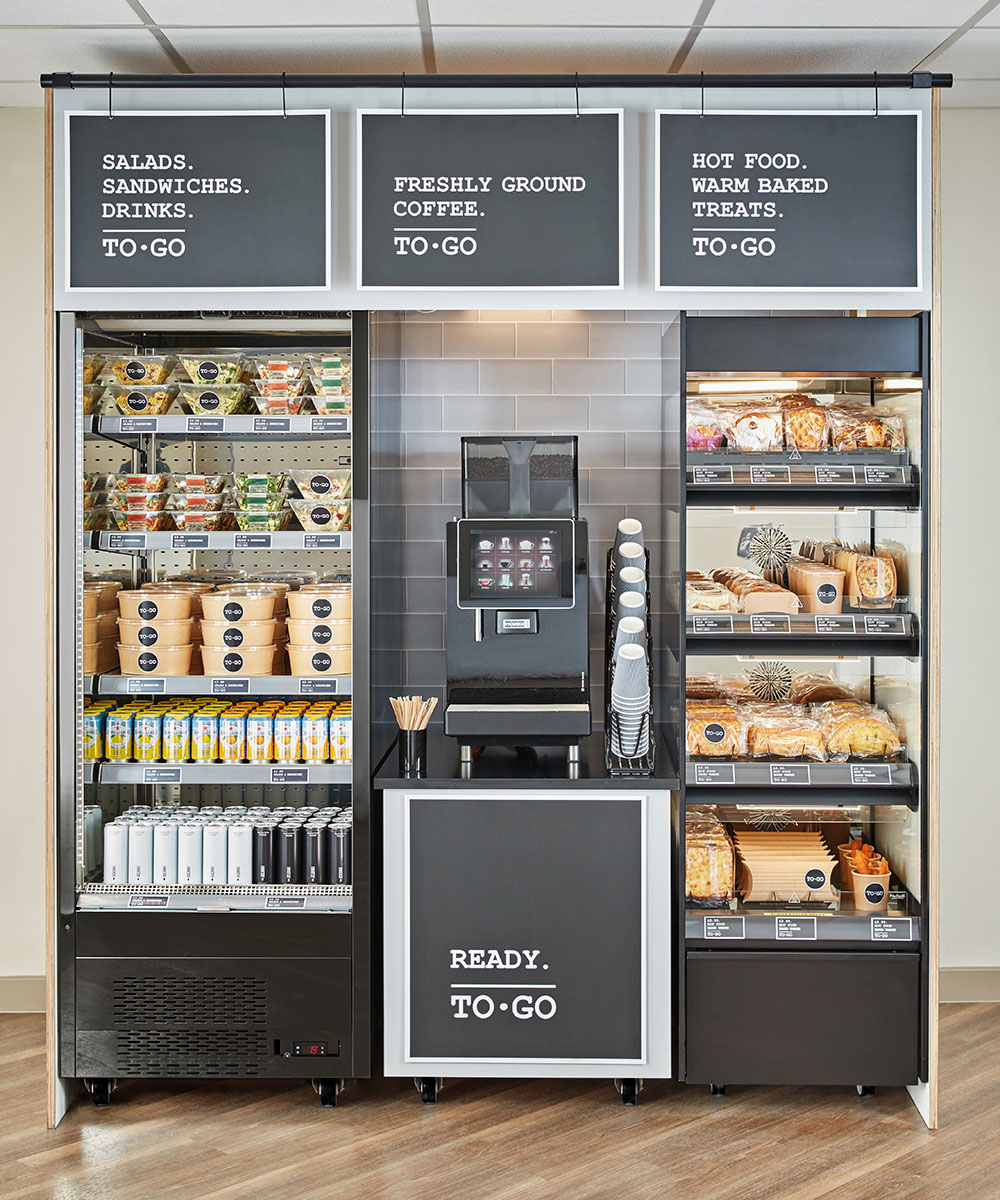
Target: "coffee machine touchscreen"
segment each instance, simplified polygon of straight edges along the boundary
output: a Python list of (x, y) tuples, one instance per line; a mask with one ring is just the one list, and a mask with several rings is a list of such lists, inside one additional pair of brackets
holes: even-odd
[(492, 599), (502, 596), (525, 598), (556, 598), (562, 595), (563, 533), (558, 529), (519, 528), (507, 526), (499, 528), (467, 528), (469, 570), (468, 599)]

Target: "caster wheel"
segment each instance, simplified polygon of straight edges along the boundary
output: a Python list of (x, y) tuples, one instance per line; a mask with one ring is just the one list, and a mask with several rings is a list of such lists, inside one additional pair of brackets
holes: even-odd
[(635, 1106), (638, 1104), (639, 1082), (635, 1079), (622, 1079), (620, 1089), (622, 1105), (627, 1106)]
[(107, 1107), (110, 1103), (110, 1094), (113, 1089), (113, 1082), (105, 1077), (100, 1079), (85, 1079), (85, 1085), (90, 1092), (95, 1107)]
[(861, 1084), (855, 1086), (859, 1097), (866, 1098), (874, 1096), (876, 1091), (876, 1087), (872, 1085), (860, 1085)]
[(726, 1086), (723, 1084), (712, 1084), (710, 1087), (710, 1093), (713, 1097), (718, 1096), (726, 1096)]
[(338, 1079), (321, 1079), (313, 1081), (313, 1086), (318, 1096), (321, 1107), (328, 1108), (335, 1108), (338, 1104), (338, 1099), (345, 1086), (345, 1081)]
[(414, 1079), (415, 1086), (420, 1093), (422, 1103), (427, 1104), (435, 1104), (437, 1101), (437, 1097), (442, 1081), (433, 1077), (419, 1077)]

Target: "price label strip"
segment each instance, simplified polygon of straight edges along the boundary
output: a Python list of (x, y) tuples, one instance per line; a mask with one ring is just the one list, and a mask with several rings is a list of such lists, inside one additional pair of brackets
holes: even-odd
[(865, 466), (865, 483), (869, 485), (902, 484), (906, 482), (904, 470), (902, 467)]
[(729, 615), (707, 616), (694, 615), (693, 620), (692, 634), (730, 634), (734, 633), (733, 617)]
[(186, 420), (186, 433), (222, 433), (225, 428), (225, 421), (223, 417), (208, 417), (188, 416)]
[(253, 421), (253, 432), (258, 433), (276, 433), (289, 432), (291, 425), (291, 419), (288, 417), (255, 417)]
[(821, 465), (814, 468), (814, 476), (816, 485), (853, 485), (857, 483), (855, 466), (850, 465)]
[(913, 941), (912, 918), (892, 918), (872, 917), (871, 922), (871, 941)]
[(791, 633), (791, 616), (777, 616), (751, 615), (750, 622), (750, 634), (782, 634)]
[(154, 417), (147, 418), (121, 418), (119, 425), (119, 431), (122, 433), (156, 433), (158, 429), (158, 418)]
[(882, 786), (891, 785), (891, 766), (887, 764), (879, 764), (863, 765), (851, 764), (851, 784), (855, 786)]
[(127, 679), (126, 690), (128, 694), (165, 694), (165, 678), (148, 678), (134, 677)]
[(814, 618), (814, 626), (816, 634), (857, 634), (856, 620), (853, 616), (847, 615), (825, 616), (817, 614)]
[(249, 694), (250, 688), (250, 678), (211, 678), (211, 694), (218, 695)]
[(334, 678), (327, 679), (307, 677), (299, 678), (299, 695), (334, 694), (338, 693), (338, 679)]
[(237, 533), (234, 537), (234, 547), (237, 549), (270, 549), (272, 544), (272, 535), (269, 533)]
[(143, 771), (143, 784), (179, 784), (181, 780), (181, 767), (145, 767)]
[(778, 916), (775, 920), (775, 939), (780, 940), (817, 940), (817, 918), (813, 916), (794, 917)]
[(811, 770), (809, 764), (770, 764), (770, 781), (772, 785), (811, 785)]
[(750, 484), (756, 485), (791, 484), (790, 467), (772, 467), (756, 465), (750, 465)]
[(694, 466), (693, 471), (693, 484), (726, 484), (730, 485), (734, 484), (733, 468), (720, 466)]
[(695, 768), (695, 785), (735, 785), (735, 764), (718, 764), (696, 763)]
[(270, 783), (275, 784), (309, 784), (309, 767), (273, 767), (270, 773)]
[(717, 939), (724, 939), (745, 940), (745, 918), (741, 916), (706, 916), (704, 918), (704, 938), (708, 940)]
[(176, 549), (207, 549), (209, 546), (209, 533), (202, 533), (200, 534), (173, 534), (171, 538), (171, 548)]
[(865, 633), (873, 635), (895, 634), (905, 634), (906, 630), (905, 619), (901, 616), (883, 616), (865, 615), (864, 620)]

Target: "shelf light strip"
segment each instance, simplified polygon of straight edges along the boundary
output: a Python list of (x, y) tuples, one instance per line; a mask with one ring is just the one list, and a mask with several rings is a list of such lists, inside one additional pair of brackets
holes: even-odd
[(742, 380), (728, 379), (722, 380), (699, 381), (698, 388), (700, 393), (731, 394), (738, 394), (750, 392), (768, 393), (773, 392), (794, 392), (799, 390), (800, 380), (791, 379), (764, 379)]

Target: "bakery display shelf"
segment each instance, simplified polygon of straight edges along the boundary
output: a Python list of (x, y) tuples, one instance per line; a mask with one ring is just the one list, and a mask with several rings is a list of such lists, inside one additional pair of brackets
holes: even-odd
[(350, 913), (352, 909), (352, 885), (131, 885), (91, 883), (82, 886), (77, 895), (77, 908), (83, 910), (111, 910), (198, 911), (207, 909), (237, 911), (314, 911)]
[(288, 439), (301, 438), (334, 438), (351, 437), (353, 417), (306, 414), (283, 416), (259, 414), (220, 416), (175, 413), (161, 416), (137, 417), (103, 415), (94, 417), (86, 436), (98, 436), (132, 445), (138, 438), (153, 436), (170, 439), (273, 437)]
[(228, 550), (243, 550), (351, 549), (352, 544), (352, 532), (327, 533), (296, 531), (261, 532), (251, 531), (217, 531), (197, 532), (189, 531), (121, 532), (104, 530), (92, 534), (92, 548), (125, 553), (144, 553), (148, 551), (177, 549)]
[[(812, 811), (816, 816), (802, 811), (798, 820), (849, 821), (858, 808), (872, 806), (917, 809), (919, 805), (919, 793), (915, 784), (871, 786), (846, 784), (804, 783), (770, 783), (770, 765), (785, 765), (785, 761), (781, 764), (764, 764), (767, 771), (764, 783), (750, 784), (743, 782), (732, 784), (721, 782), (693, 785), (689, 774), (685, 797), (685, 806), (700, 808), (706, 805), (724, 804), (727, 809), (743, 806), (738, 819), (751, 825), (754, 814), (780, 812), (793, 809)], [(840, 810), (842, 815), (834, 815), (832, 810)], [(727, 816), (721, 819), (728, 821), (735, 819)], [(762, 787), (768, 790), (765, 798)]]
[(352, 764), (348, 762), (314, 763), (247, 763), (205, 762), (191, 763), (169, 762), (133, 762), (103, 761), (98, 765), (97, 782), (111, 784), (282, 784), (350, 785), (352, 781)]
[(719, 654), (814, 655), (818, 652), (833, 655), (891, 656), (912, 657), (920, 653), (918, 622), (914, 614), (877, 611), (857, 611), (828, 616), (816, 614), (771, 614), (689, 613), (686, 618), (686, 650), (688, 654)]
[(739, 900), (717, 907), (705, 907), (688, 902), (685, 909), (685, 939), (687, 948), (724, 948), (738, 942), (740, 948), (818, 948), (817, 943), (876, 947), (896, 950), (917, 949), (922, 937), (921, 909), (918, 903), (898, 882), (890, 887), (888, 907), (881, 911), (856, 909), (852, 898), (845, 896), (832, 904), (788, 903), (746, 904)]
[(264, 695), (279, 696), (350, 696), (352, 692), (352, 675), (311, 676), (265, 676), (221, 677), (197, 675), (179, 676), (141, 676), (107, 673), (93, 677), (97, 695), (148, 695), (152, 694), (202, 696)]

